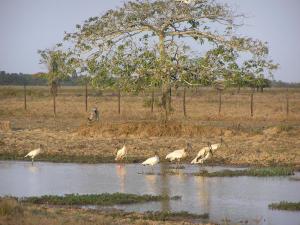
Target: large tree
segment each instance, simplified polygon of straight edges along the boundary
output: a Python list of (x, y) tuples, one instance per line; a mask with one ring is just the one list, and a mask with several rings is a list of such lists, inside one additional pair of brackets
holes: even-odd
[[(209, 47), (216, 48), (220, 46), (237, 51), (246, 51), (257, 56), (265, 56), (268, 52), (266, 45), (261, 41), (246, 37), (238, 37), (234, 32), (236, 27), (240, 26), (243, 16), (234, 12), (225, 4), (219, 3), (213, 0), (176, 1), (172, 0), (138, 0), (136, 1), (129, 1), (119, 8), (107, 11), (103, 16), (90, 18), (82, 25), (77, 25), (77, 32), (66, 35), (65, 39), (74, 41), (76, 51), (78, 55), (86, 60), (110, 61), (114, 58), (116, 53), (120, 46), (124, 47), (123, 52), (125, 57), (132, 57), (139, 54), (132, 54), (132, 46), (136, 50), (141, 52), (145, 50), (153, 49), (156, 57), (155, 62), (155, 73), (151, 74), (150, 78), (161, 82), (163, 93), (162, 100), (167, 118), (170, 110), (169, 102), (169, 92), (174, 72), (179, 72), (178, 67), (178, 61), (174, 60), (176, 46), (189, 45), (194, 41), (206, 49)], [(187, 56), (191, 55), (191, 51), (186, 53)]]

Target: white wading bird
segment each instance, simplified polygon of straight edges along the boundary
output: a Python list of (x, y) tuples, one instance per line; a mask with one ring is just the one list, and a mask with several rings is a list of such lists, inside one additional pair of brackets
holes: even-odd
[(32, 165), (33, 165), (34, 159), (39, 153), (40, 155), (40, 153), (42, 149), (42, 145), (40, 145), (39, 148), (35, 149), (31, 151), (25, 156), (24, 157), (24, 158), (29, 157), (31, 157), (32, 161)]
[(159, 163), (159, 157), (157, 152), (155, 152), (155, 156), (149, 158), (143, 162), (142, 163), (143, 166), (147, 166), (148, 165), (152, 167), (152, 172), (153, 170), (153, 166)]
[(203, 147), (202, 150), (201, 148), (197, 155), (191, 162), (191, 164), (195, 164), (199, 163), (199, 161), (203, 159), (207, 154), (208, 151), (210, 151), (210, 147), (209, 146), (205, 146), (207, 147)]
[(122, 148), (118, 150), (116, 156), (115, 161), (117, 161), (121, 160), (125, 158), (127, 154), (127, 149), (125, 145), (125, 143)]
[(178, 169), (178, 164), (180, 160), (186, 157), (187, 157), (187, 150), (191, 150), (192, 149), (192, 145), (189, 143), (188, 142), (186, 148), (181, 149), (173, 151), (174, 152), (169, 153), (166, 157), (166, 159), (170, 160), (171, 162), (176, 160), (176, 163)]
[(214, 151), (221, 147), (223, 143), (227, 146), (227, 145), (221, 137), (221, 142), (216, 144), (211, 145), (210, 141), (209, 143), (208, 141), (208, 146), (205, 147), (200, 150), (197, 155), (192, 161), (191, 164), (202, 164), (208, 159), (212, 156), (213, 156), (213, 151)]

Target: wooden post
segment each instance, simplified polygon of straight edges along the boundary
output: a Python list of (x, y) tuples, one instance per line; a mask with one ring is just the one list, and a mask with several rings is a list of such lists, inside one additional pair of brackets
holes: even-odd
[(53, 107), (54, 113), (54, 117), (56, 117), (56, 96), (57, 95), (53, 94)]
[(27, 110), (27, 96), (26, 83), (24, 83), (24, 109)]
[(171, 110), (172, 96), (172, 90), (170, 86), (169, 93), (169, 110)]
[(151, 103), (151, 113), (153, 113), (154, 107), (154, 88), (152, 88), (152, 92)]
[(52, 94), (53, 98), (53, 105), (54, 117), (56, 117), (56, 97), (58, 90), (58, 85), (57, 81), (53, 81), (51, 82), (51, 86), (50, 93)]
[(222, 91), (220, 90), (218, 91), (219, 95), (219, 112), (218, 110), (220, 116), (221, 112), (222, 100)]
[(287, 118), (289, 115), (289, 95), (288, 91), (289, 91), (287, 87), (286, 94), (286, 114)]
[(253, 101), (254, 89), (253, 89), (250, 96), (250, 108), (251, 116), (252, 118), (254, 113), (253, 112)]
[(186, 88), (184, 85), (183, 96), (183, 107), (184, 117), (186, 117)]
[(121, 96), (121, 91), (119, 87), (118, 90), (118, 114), (122, 113), (121, 112), (121, 108), (120, 110), (121, 104), (120, 106)]
[(86, 82), (85, 87), (85, 109), (87, 113), (88, 110), (88, 85)]

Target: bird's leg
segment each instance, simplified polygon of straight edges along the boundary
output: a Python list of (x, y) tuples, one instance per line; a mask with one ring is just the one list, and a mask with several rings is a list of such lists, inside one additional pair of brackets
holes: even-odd
[(32, 157), (32, 167), (33, 165), (33, 161), (34, 159)]
[(152, 165), (151, 170), (152, 168), (152, 172), (154, 175), (154, 170)]

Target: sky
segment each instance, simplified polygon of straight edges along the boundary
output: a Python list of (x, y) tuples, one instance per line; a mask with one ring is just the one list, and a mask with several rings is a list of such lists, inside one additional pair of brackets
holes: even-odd
[[(50, 48), (62, 41), (65, 31), (70, 32), (75, 31), (75, 24), (82, 24), (84, 20), (92, 16), (99, 16), (109, 9), (113, 9), (123, 4), (124, 0), (0, 0), (0, 70), (12, 73), (36, 73), (44, 70), (43, 66), (39, 64), (39, 56), (37, 52), (40, 49)], [(280, 64), (280, 68), (274, 73), (274, 79), (290, 82), (300, 82), (300, 63), (299, 59), (300, 49), (300, 0), (217, 0), (227, 3), (239, 12), (246, 14), (245, 25), (238, 30), (240, 34), (252, 37), (268, 42), (270, 53), (270, 57), (275, 62)]]

